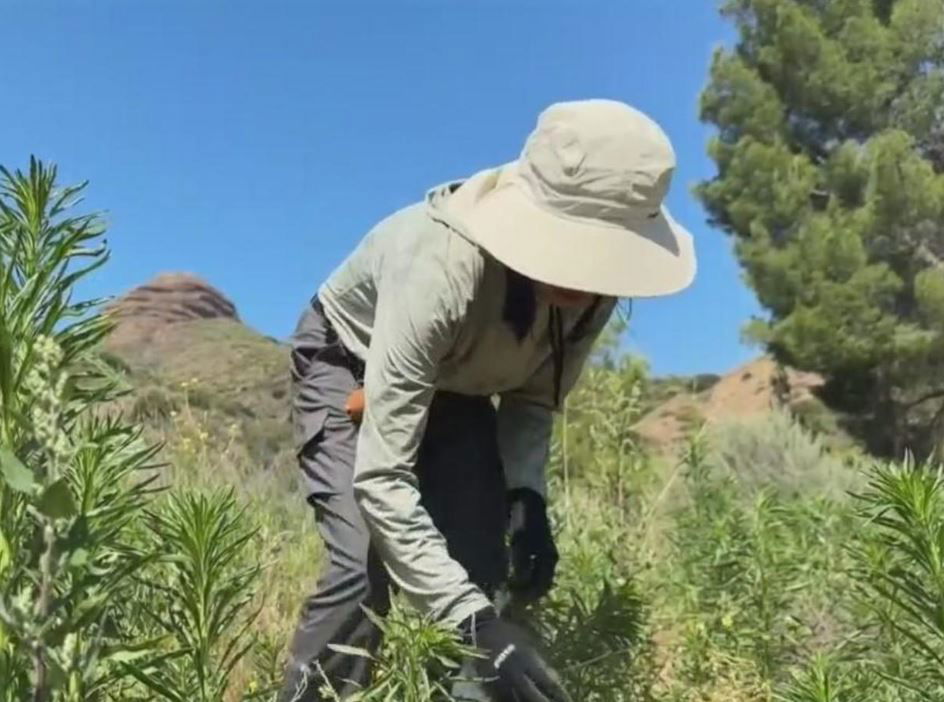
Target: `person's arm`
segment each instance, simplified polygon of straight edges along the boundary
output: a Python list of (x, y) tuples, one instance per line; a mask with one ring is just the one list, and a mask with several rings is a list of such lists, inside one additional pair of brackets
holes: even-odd
[(511, 577), (509, 583), (512, 594), (524, 601), (533, 601), (545, 596), (552, 586), (559, 557), (547, 513), (547, 490), (545, 474), (552, 427), (552, 414), (574, 386), (600, 332), (611, 315), (615, 301), (601, 300), (575, 337), (573, 329), (567, 329), (559, 397), (557, 393), (555, 367), (553, 357), (544, 363), (523, 388), (502, 396), (499, 411), (499, 445), (505, 470), (510, 514)]
[(444, 539), (421, 504), (414, 469), (428, 414), (440, 361), (451, 348), (476, 284), (474, 270), (447, 271), (447, 267), (417, 266), (406, 256), (401, 269), (387, 272), (379, 297), (365, 371), (365, 409), (358, 442), (354, 478), (355, 495), (380, 554), (394, 582), (420, 611), (454, 625), (491, 604), (482, 591), (471, 583), (464, 568), (449, 556)]
[(501, 396), (497, 415), (499, 449), (505, 473), (506, 483), (509, 490), (528, 488), (546, 499), (545, 467), (548, 461), (553, 422), (552, 410), (549, 406), (532, 400), (520, 393), (510, 392)]
[[(548, 459), (554, 412), (560, 410), (555, 401), (554, 365), (553, 358), (548, 358), (522, 387), (501, 395), (498, 413), (498, 429), (499, 445), (505, 469), (506, 481), (510, 490), (525, 488), (532, 490), (545, 499), (547, 492), (545, 470)], [(578, 338), (566, 341), (561, 382), (561, 402), (576, 384), (597, 339), (609, 320), (616, 305), (616, 299), (604, 298), (587, 321)]]

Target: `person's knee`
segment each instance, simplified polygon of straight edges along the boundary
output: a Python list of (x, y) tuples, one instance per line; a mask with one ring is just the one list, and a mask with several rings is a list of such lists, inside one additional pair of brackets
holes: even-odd
[(367, 548), (358, 550), (348, 549), (332, 551), (318, 584), (315, 592), (309, 599), (309, 607), (338, 606), (346, 605), (355, 608), (365, 605), (380, 614), (385, 614), (389, 608), (389, 580), (386, 570), (376, 555)]

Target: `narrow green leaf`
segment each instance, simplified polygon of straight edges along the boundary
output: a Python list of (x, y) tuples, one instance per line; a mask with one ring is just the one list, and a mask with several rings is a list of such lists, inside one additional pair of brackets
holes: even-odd
[(102, 660), (106, 660), (118, 663), (127, 663), (147, 656), (159, 650), (166, 643), (170, 640), (170, 637), (162, 636), (131, 644), (127, 644), (118, 646), (104, 646), (101, 653)]
[(339, 653), (370, 659), (373, 657), (371, 655), (366, 649), (339, 644), (328, 644), (328, 648)]
[(122, 651), (113, 651), (106, 655), (102, 654), (102, 660), (110, 661), (113, 663), (129, 663), (149, 655), (151, 652), (147, 650), (143, 651), (131, 651), (126, 649)]
[(87, 550), (80, 548), (73, 553), (70, 558), (69, 561), (70, 566), (77, 568), (87, 565), (89, 560), (89, 555)]
[[(4, 407), (10, 406), (14, 403), (13, 392), (14, 371), (13, 368), (13, 351), (12, 340), (5, 319), (0, 318), (0, 398)], [(5, 289), (5, 283), (0, 290)]]
[(59, 479), (45, 489), (39, 500), (38, 509), (47, 516), (53, 518), (68, 518), (74, 516), (78, 511), (71, 491), (65, 479)]
[(436, 653), (434, 657), (439, 663), (448, 669), (456, 669), (460, 667), (460, 664), (454, 660), (444, 655)]
[(27, 468), (22, 463), (11, 451), (5, 448), (0, 448), (0, 473), (8, 486), (12, 489), (21, 492), (31, 494), (36, 490), (33, 473)]
[(7, 538), (1, 529), (0, 531), (0, 577), (2, 577), (9, 568), (12, 562), (12, 549)]
[(121, 666), (125, 672), (136, 679), (153, 692), (172, 702), (186, 702), (185, 698), (169, 687), (164, 681), (159, 679), (155, 676), (133, 665), (124, 662)]

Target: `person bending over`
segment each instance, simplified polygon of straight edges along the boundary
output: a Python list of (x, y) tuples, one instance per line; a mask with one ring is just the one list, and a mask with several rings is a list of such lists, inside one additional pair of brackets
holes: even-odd
[(485, 654), (478, 667), (494, 700), (538, 702), (566, 700), (556, 677), (516, 625), (500, 617), (491, 599), (506, 582), (518, 598), (535, 601), (551, 588), (558, 557), (546, 511), (545, 475), (553, 413), (561, 408), (618, 299), (670, 295), (689, 286), (696, 267), (692, 236), (673, 220), (663, 203), (676, 163), (670, 140), (652, 119), (626, 104), (606, 99), (556, 103), (543, 111), (517, 160), (431, 190), (423, 201), (396, 212), (378, 224), (320, 287), (302, 314), (291, 341), (294, 431), (299, 465), (327, 556), (316, 591), (303, 603), (280, 700), (317, 701), (323, 674), (344, 698), (369, 682), (369, 660), (330, 648), (331, 643), (377, 650), (381, 634), (361, 608), (386, 613), (391, 586), (404, 594), (419, 611), (453, 627)]

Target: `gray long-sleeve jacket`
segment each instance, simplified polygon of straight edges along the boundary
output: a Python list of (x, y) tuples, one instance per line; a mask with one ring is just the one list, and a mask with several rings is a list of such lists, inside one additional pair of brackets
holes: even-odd
[[(446, 544), (421, 504), (413, 471), (433, 391), (440, 389), (466, 394), (499, 396), (499, 444), (509, 487), (527, 486), (545, 495), (544, 471), (548, 453), (557, 384), (562, 398), (572, 388), (594, 342), (613, 311), (615, 300), (605, 298), (588, 321), (579, 340), (566, 343), (560, 380), (555, 379), (548, 306), (541, 303), (531, 333), (520, 343), (502, 317), (506, 285), (506, 269), (464, 235), (461, 216), (449, 204), (451, 188), (447, 186), (432, 191), (424, 202), (399, 211), (376, 226), (319, 290), (319, 297), (342, 342), (366, 363), (365, 384), (366, 407), (357, 448), (354, 482), (355, 493), (377, 547), (393, 579), (418, 610), (455, 625), (490, 602), (469, 580), (465, 570), (448, 555)], [(561, 311), (565, 338), (578, 322), (581, 310)]]

